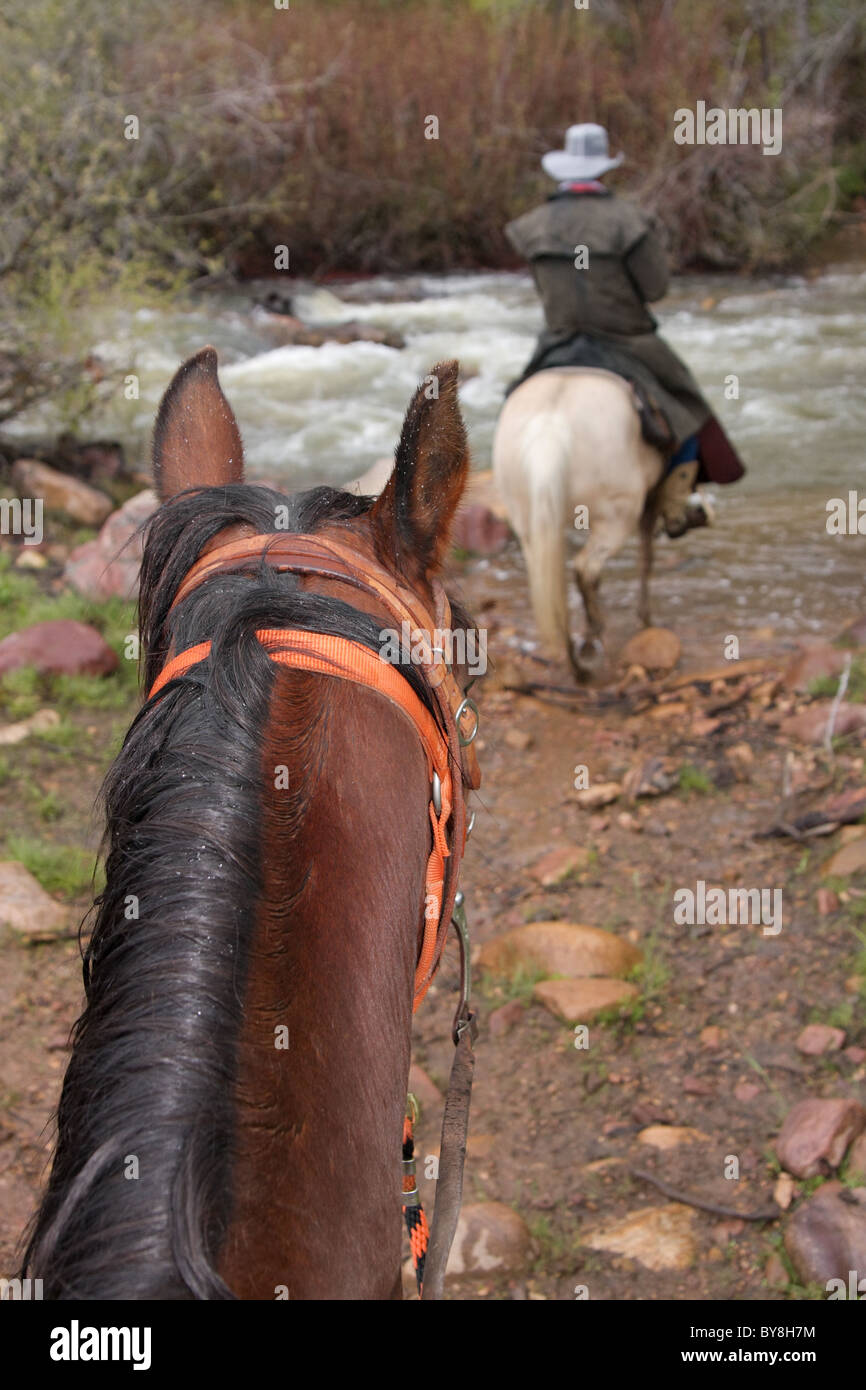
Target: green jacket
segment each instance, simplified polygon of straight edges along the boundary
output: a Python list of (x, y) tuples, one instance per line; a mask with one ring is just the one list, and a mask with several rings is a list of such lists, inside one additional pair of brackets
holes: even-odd
[(663, 409), (678, 443), (699, 431), (712, 414), (691, 372), (656, 331), (656, 320), (646, 305), (666, 294), (669, 278), (667, 257), (653, 221), (633, 204), (605, 192), (559, 192), (535, 209), (508, 224), (505, 233), (514, 249), (530, 263), (545, 312), (546, 330), (539, 341), (539, 351), (581, 333), (619, 345), (634, 362), (634, 373)]

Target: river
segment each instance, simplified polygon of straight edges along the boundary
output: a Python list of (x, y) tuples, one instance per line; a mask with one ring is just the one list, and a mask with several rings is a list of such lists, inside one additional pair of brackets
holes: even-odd
[[(662, 332), (690, 365), (748, 465), (747, 479), (733, 487), (712, 489), (717, 513), (714, 528), (659, 545), (655, 619), (675, 627), (709, 653), (727, 632), (769, 627), (787, 640), (837, 627), (862, 611), (866, 537), (827, 534), (827, 499), (866, 489), (866, 270), (842, 266), (812, 278), (680, 277), (657, 312)], [(158, 399), (179, 359), (209, 341), (219, 350), (222, 380), (240, 421), (250, 473), (264, 475), (292, 488), (350, 479), (393, 450), (401, 415), (415, 386), (437, 360), (457, 355), (467, 376), (460, 394), (477, 469), (489, 467), (491, 442), (505, 383), (521, 371), (540, 325), (540, 309), (528, 274), (479, 273), (444, 276), (379, 277), (340, 284), (336, 290), (294, 285), (295, 311), (304, 319), (328, 324), (355, 318), (405, 337), (402, 351), (371, 343), (274, 348), (270, 316), (251, 302), (263, 286), (201, 299), (187, 311), (122, 310), (90, 327), (92, 349), (109, 364), (139, 375), (141, 397), (132, 403), (119, 399), (98, 422), (100, 432), (119, 435), (143, 458)], [(611, 566), (604, 594), (623, 634), (633, 627), (635, 549), (630, 547)], [(498, 583), (516, 592), (522, 582), (517, 551), (479, 564)], [(737, 398), (728, 379), (738, 378)]]

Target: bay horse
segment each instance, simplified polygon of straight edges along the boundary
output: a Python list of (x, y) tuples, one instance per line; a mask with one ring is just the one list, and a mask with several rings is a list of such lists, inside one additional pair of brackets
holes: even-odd
[[(410, 616), (449, 609), (438, 577), (470, 464), (453, 361), (435, 368), (438, 396), (419, 386), (405, 417), (390, 480), (377, 500), (320, 487), (290, 497), (243, 481), (243, 449), (236, 420), (219, 384), (215, 351), (207, 347), (182, 365), (161, 401), (154, 436), (154, 475), (161, 506), (149, 523), (139, 598), (147, 697), (105, 782), (107, 879), (84, 956), (86, 1007), (77, 1024), (58, 1111), (58, 1139), (48, 1185), (30, 1232), (24, 1266), (54, 1299), (383, 1299), (401, 1296), (401, 1161), (413, 1007), (428, 982), (448, 919), (465, 828), (462, 781), (477, 785), (463, 764), (451, 738), (432, 791), (429, 748), (443, 739), (441, 690), (464, 679), (463, 670), (403, 657), (389, 668), (381, 657), (382, 638), (404, 600)], [(348, 654), (374, 677), (348, 679)], [(451, 620), (465, 633), (470, 620), (455, 606)], [(466, 733), (464, 699), (452, 726)]]
[[(493, 442), (493, 475), (524, 555), (536, 625), (544, 644), (566, 655), (576, 678), (582, 682), (598, 671), (605, 620), (598, 595), (602, 568), (636, 532), (641, 538), (639, 620), (649, 626), (649, 577), (652, 565), (657, 491), (665, 470), (662, 453), (644, 440), (630, 385), (622, 378), (601, 368), (545, 368), (526, 379), (509, 396), (500, 415)], [(566, 531), (584, 522), (588, 536), (573, 564), (586, 615), (586, 635), (577, 650), (570, 633), (566, 584)]]

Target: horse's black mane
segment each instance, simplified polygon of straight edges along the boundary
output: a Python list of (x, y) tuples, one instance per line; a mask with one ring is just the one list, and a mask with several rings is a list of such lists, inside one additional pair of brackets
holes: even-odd
[[(276, 671), (255, 636), (258, 627), (294, 626), (337, 634), (378, 649), (379, 623), (337, 599), (304, 592), (295, 577), (262, 567), (258, 573), (212, 577), (168, 616), (175, 591), (206, 543), (226, 526), (247, 522), (259, 532), (283, 531), (311, 532), (323, 521), (351, 520), (368, 510), (372, 500), (320, 488), (289, 498), (263, 487), (233, 485), (181, 494), (160, 509), (149, 524), (141, 575), (140, 622), (146, 650), (145, 689), (157, 675), (173, 634), (178, 651), (210, 638), (213, 654), (145, 705), (135, 719), (101, 792), (106, 814), (106, 887), (94, 905), (95, 923), (83, 957), (86, 1008), (74, 1028), (74, 1046), (58, 1109), (59, 1140), (47, 1190), (33, 1224), (24, 1259), (25, 1271), (44, 1280), (44, 1297), (65, 1299), (232, 1298), (214, 1267), (230, 1215), (235, 1066), (254, 910), (261, 891), (262, 742)], [(418, 670), (408, 665), (402, 672), (429, 705), (429, 693)]]

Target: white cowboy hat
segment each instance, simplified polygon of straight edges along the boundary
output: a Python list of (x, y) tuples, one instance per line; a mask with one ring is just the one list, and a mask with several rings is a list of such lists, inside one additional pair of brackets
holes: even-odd
[(565, 134), (565, 149), (548, 152), (542, 159), (542, 167), (547, 174), (559, 181), (570, 179), (593, 179), (621, 164), (625, 158), (622, 152), (613, 159), (609, 154), (607, 131), (601, 125), (586, 123), (571, 126)]

